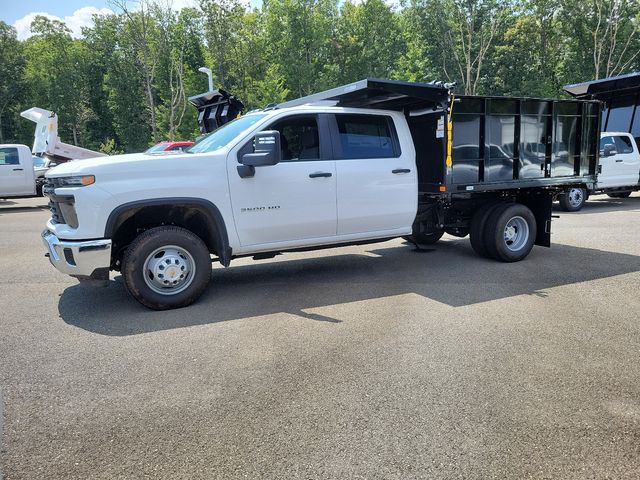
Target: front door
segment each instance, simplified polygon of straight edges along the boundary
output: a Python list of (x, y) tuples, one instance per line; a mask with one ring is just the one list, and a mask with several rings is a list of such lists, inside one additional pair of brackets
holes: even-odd
[[(640, 158), (634, 147), (634, 142), (631, 137), (624, 135), (608, 135), (601, 138), (600, 143), (600, 163), (601, 171), (598, 177), (598, 187), (605, 188), (623, 187), (638, 184), (640, 175)], [(612, 155), (605, 156), (605, 145), (613, 145), (616, 152)]]
[(33, 168), (20, 162), (19, 151), (17, 147), (0, 147), (0, 197), (3, 195), (11, 196), (26, 195), (32, 194), (35, 186), (30, 183), (33, 178), (25, 168)]
[(237, 155), (232, 153), (227, 163), (232, 205), (236, 228), (242, 247), (255, 247), (276, 244), (302, 245), (311, 239), (326, 239), (330, 241), (336, 234), (336, 177), (335, 162), (327, 155), (323, 140), (327, 133), (325, 127), (321, 128), (318, 116), (299, 114), (279, 119), (264, 128), (264, 130), (279, 130), (281, 137), (282, 161), (277, 165), (256, 167), (254, 177), (240, 178), (237, 169), (239, 156), (252, 150), (252, 140), (245, 144)]

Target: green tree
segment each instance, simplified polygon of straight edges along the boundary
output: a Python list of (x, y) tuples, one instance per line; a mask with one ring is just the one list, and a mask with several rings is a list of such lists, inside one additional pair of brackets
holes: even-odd
[(23, 53), (23, 45), (17, 40), (15, 29), (0, 20), (0, 69), (1, 73), (0, 78), (0, 143), (17, 141), (16, 117), (18, 113), (20, 103), (25, 92), (24, 72), (25, 64)]

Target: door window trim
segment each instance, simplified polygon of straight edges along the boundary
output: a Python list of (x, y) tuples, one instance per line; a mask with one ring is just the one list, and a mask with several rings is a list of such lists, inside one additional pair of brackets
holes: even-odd
[[(369, 159), (373, 161), (401, 157), (402, 153), (399, 139), (395, 125), (393, 116), (377, 113), (354, 113), (346, 112), (344, 113), (334, 113), (328, 114), (331, 137), (332, 154), (332, 158), (336, 160), (348, 161), (357, 160)], [(381, 117), (385, 119), (389, 128), (392, 144), (393, 156), (389, 157), (383, 157), (347, 158), (343, 158), (339, 131), (337, 119), (337, 115), (342, 115), (376, 117)]]
[(266, 130), (270, 130), (272, 125), (294, 117), (315, 117), (318, 126), (319, 148), (319, 159), (294, 159), (282, 160), (282, 163), (315, 162), (333, 160), (329, 119), (330, 114), (318, 114), (306, 112), (300, 112), (281, 116), (274, 119), (266, 124), (258, 130), (251, 134), (251, 138), (241, 146), (236, 155), (238, 163), (241, 163), (242, 155), (252, 152), (252, 144), (255, 134)]

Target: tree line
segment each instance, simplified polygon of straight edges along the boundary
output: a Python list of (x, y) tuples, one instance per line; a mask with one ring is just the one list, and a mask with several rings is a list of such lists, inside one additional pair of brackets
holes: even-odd
[(207, 79), (197, 68), (208, 65), (214, 71), (215, 84), (237, 96), (250, 109), (316, 92), (367, 77), (380, 77), (411, 81), (456, 80), (459, 93), (553, 97), (562, 95), (562, 85), (640, 70), (640, 2), (634, 0), (407, 0), (394, 7), (381, 0), (264, 0), (260, 8), (251, 8), (236, 0), (201, 0), (198, 7), (174, 11), (160, 0), (140, 0), (134, 10), (126, 0), (112, 0), (113, 15), (95, 17), (94, 27), (83, 29), (82, 39), (73, 39), (65, 23), (39, 16), (31, 24), (32, 37), (19, 42), (14, 28), (0, 21), (0, 143), (32, 143), (34, 124), (19, 117), (19, 112), (34, 105), (57, 112), (62, 140), (109, 153), (140, 151), (159, 140), (190, 139), (197, 137), (197, 111), (187, 103), (187, 97), (207, 90)]

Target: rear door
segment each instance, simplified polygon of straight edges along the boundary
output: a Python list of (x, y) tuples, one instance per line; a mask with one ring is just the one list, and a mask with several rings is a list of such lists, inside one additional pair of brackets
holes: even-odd
[(29, 152), (28, 159), (20, 157), (20, 152), (17, 146), (4, 146), (0, 148), (0, 196), (5, 195), (10, 196), (29, 195), (34, 193), (33, 168), (31, 162), (31, 156)]
[(335, 163), (328, 152), (328, 134), (325, 117), (312, 114), (294, 114), (275, 120), (262, 130), (279, 130), (281, 137), (282, 161), (276, 165), (256, 167), (254, 177), (241, 178), (237, 172), (238, 160), (244, 154), (252, 151), (253, 140), (247, 142), (236, 155), (233, 151), (227, 163), (233, 213), (238, 236), (243, 247), (248, 247), (252, 250), (259, 250), (270, 244), (280, 244), (277, 246), (314, 244), (319, 239), (332, 240), (336, 234), (336, 178)]
[(404, 142), (408, 151), (402, 151), (395, 124), (392, 116), (380, 114), (366, 114), (338, 113), (333, 116), (331, 126), (333, 153), (336, 163), (337, 181), (338, 215), (337, 232), (338, 236), (355, 235), (376, 237), (380, 232), (389, 232), (389, 236), (408, 233), (415, 217), (417, 206), (417, 174), (415, 166), (415, 153), (410, 142)]

